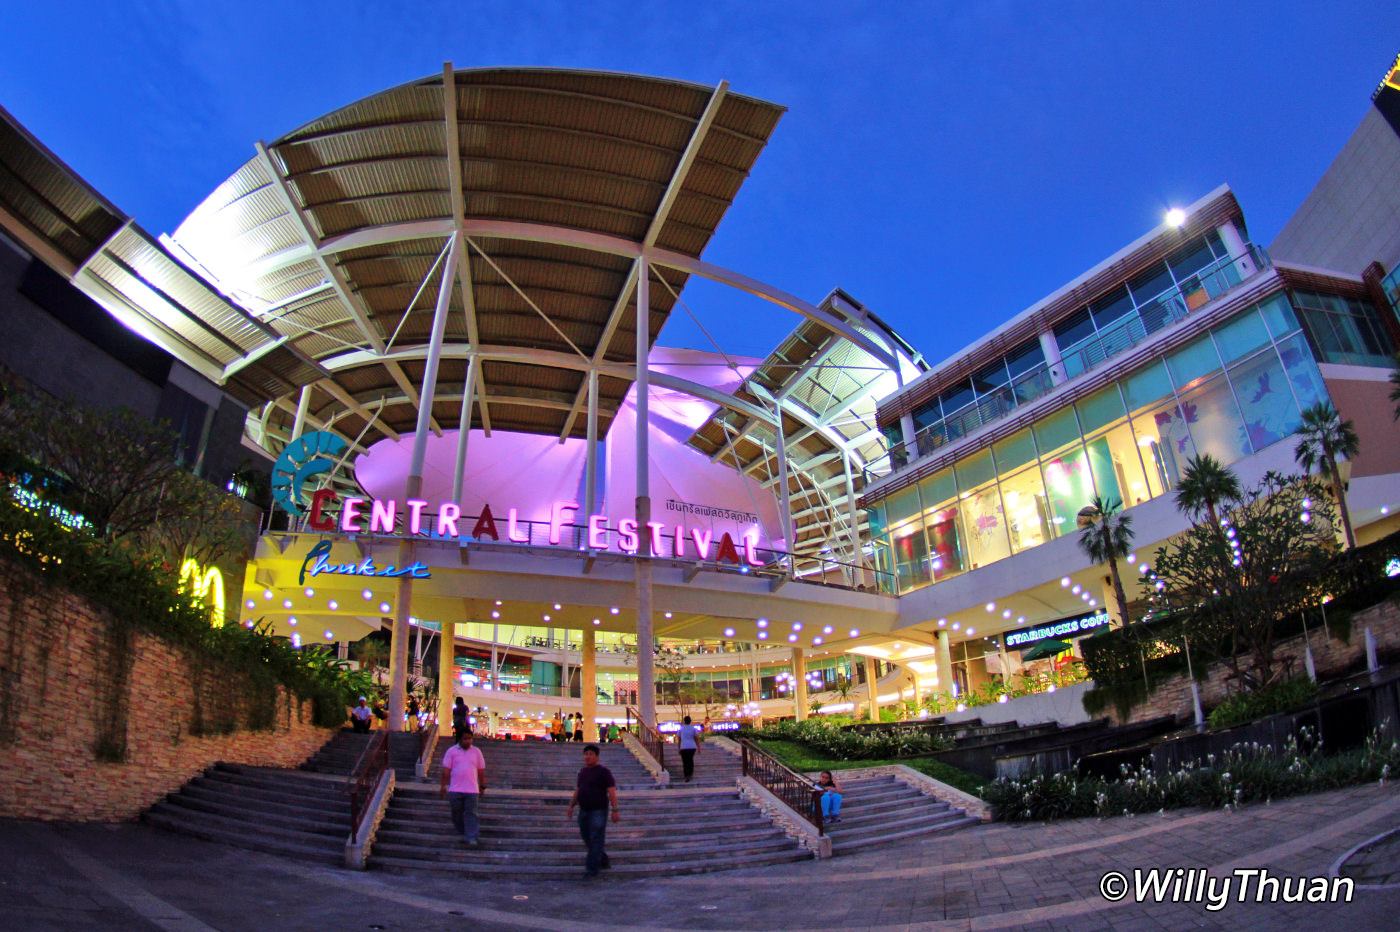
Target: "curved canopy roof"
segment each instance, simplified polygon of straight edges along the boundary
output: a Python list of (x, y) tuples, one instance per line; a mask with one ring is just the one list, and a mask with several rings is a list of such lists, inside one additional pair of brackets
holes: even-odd
[[(192, 213), (173, 235), (173, 244), (268, 332), (252, 335), (232, 357), (212, 339), (201, 343), (252, 402), (271, 400), (260, 439), (273, 450), (289, 435), (303, 386), (309, 425), (332, 423), (347, 439), (371, 441), (413, 431), (433, 316), (445, 273), (449, 310), (432, 425), (458, 424), (470, 355), (480, 356), (474, 425), (582, 437), (589, 368), (599, 369), (600, 435), (629, 387), (622, 370), (635, 362), (637, 260), (616, 252), (617, 241), (695, 258), (703, 251), (784, 110), (775, 105), (688, 83), (622, 74), (529, 69), (451, 70), (442, 73), (392, 89), (337, 110), (265, 145)], [(658, 334), (688, 276), (682, 271), (657, 266), (650, 287), (650, 334)], [(465, 247), (454, 269), (445, 249), (454, 230), (465, 233)]]

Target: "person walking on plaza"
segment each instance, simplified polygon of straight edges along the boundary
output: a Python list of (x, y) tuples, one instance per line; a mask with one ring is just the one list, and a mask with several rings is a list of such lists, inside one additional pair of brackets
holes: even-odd
[(699, 744), (702, 740), (700, 730), (691, 724), (692, 720), (690, 716), (685, 716), (681, 727), (678, 732), (680, 753), (683, 765), (684, 782), (691, 782), (694, 771), (694, 759)]
[(476, 811), (478, 801), (485, 789), (485, 770), (484, 757), (479, 749), (473, 746), (474, 736), (470, 730), (465, 730), (457, 736), (459, 742), (447, 751), (443, 759), (440, 795), (449, 799), (452, 823), (466, 845), (473, 847), (479, 846), (479, 822)]
[(616, 722), (611, 722), (607, 727), (607, 743), (615, 743), (619, 741), (620, 735), (620, 729)]
[(557, 742), (564, 740), (564, 725), (560, 713), (556, 712), (554, 718), (550, 724), (548, 732), (551, 740)]
[(468, 730), (469, 724), (469, 716), (467, 707), (465, 705), (463, 697), (457, 695), (452, 712), (453, 731), (454, 737), (459, 737), (464, 731)]
[(573, 733), (573, 741), (581, 743), (584, 741), (584, 718), (581, 712), (574, 718)]
[(605, 836), (609, 810), (614, 824), (620, 820), (615, 780), (610, 770), (599, 763), (599, 747), (589, 743), (583, 750), (584, 767), (577, 774), (577, 787), (568, 806), (567, 817), (572, 820), (578, 810), (577, 820), (581, 836), (587, 848), (587, 853), (583, 880), (589, 880), (597, 876), (600, 871), (611, 866), (605, 850)]
[(821, 771), (816, 787), (822, 793), (820, 804), (823, 821), (827, 823), (836, 823), (841, 821), (839, 815), (842, 799), (842, 789), (839, 782), (835, 781), (831, 771)]

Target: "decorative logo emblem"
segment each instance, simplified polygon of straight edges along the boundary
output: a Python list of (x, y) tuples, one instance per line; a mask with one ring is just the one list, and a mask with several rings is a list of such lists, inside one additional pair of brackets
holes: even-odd
[(297, 517), (302, 517), (303, 485), (311, 476), (329, 472), (336, 467), (336, 459), (349, 448), (345, 440), (331, 432), (317, 431), (300, 436), (285, 447), (274, 466), (271, 485), (274, 502), (285, 511)]

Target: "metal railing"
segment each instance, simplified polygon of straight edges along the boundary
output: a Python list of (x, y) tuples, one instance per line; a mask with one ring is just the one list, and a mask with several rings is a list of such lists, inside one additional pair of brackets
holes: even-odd
[(417, 760), (421, 767), (422, 772), (426, 773), (432, 762), (432, 758), (435, 753), (440, 727), (436, 722), (419, 731), (419, 747)]
[(365, 814), (369, 798), (373, 793), (380, 777), (390, 764), (388, 730), (382, 729), (375, 732), (353, 767), (344, 787), (350, 797), (351, 809), (351, 836), (357, 835)]
[(741, 749), (743, 775), (752, 778), (816, 828), (819, 835), (824, 834), (824, 823), (820, 802), (822, 792), (815, 789), (811, 780), (793, 770), (769, 753), (761, 749), (749, 738), (738, 739)]
[(665, 743), (658, 732), (643, 720), (638, 710), (633, 707), (629, 706), (627, 712), (628, 727), (636, 736), (643, 746), (655, 759), (661, 768), (665, 770)]

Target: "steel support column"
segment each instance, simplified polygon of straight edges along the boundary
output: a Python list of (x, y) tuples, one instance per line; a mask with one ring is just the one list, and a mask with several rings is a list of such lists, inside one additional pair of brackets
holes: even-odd
[[(462, 246), (462, 237), (454, 235), (440, 285), (435, 311), (415, 430), (409, 474), (406, 481), (405, 501), (417, 500), (421, 495), (425, 454), (436, 382), (457, 260)], [(407, 658), (411, 604), (411, 576), (399, 576), (391, 648), (391, 677), (388, 715), (391, 728), (401, 728), (405, 709), (407, 685)], [(397, 566), (406, 567), (414, 561), (414, 543), (411, 535), (406, 535), (399, 541)]]
[(460, 506), (471, 421), (471, 415), (479, 363), (477, 355), (473, 353), (469, 358), (462, 398), (462, 405), (459, 419), (456, 455), (452, 493), (452, 501)]
[(654, 729), (656, 725), (656, 707), (653, 641), (651, 539), (647, 524), (651, 519), (651, 503), (649, 491), (649, 281), (650, 271), (646, 257), (641, 257), (636, 290), (636, 371), (635, 382), (637, 419), (636, 440), (636, 490), (635, 513), (641, 544), (635, 561), (636, 619), (639, 712), (643, 721)]
[(596, 490), (597, 484), (598, 370), (594, 368), (589, 370), (587, 377), (587, 403), (586, 426), (587, 431), (585, 473), (585, 515), (591, 515), (597, 512)]

